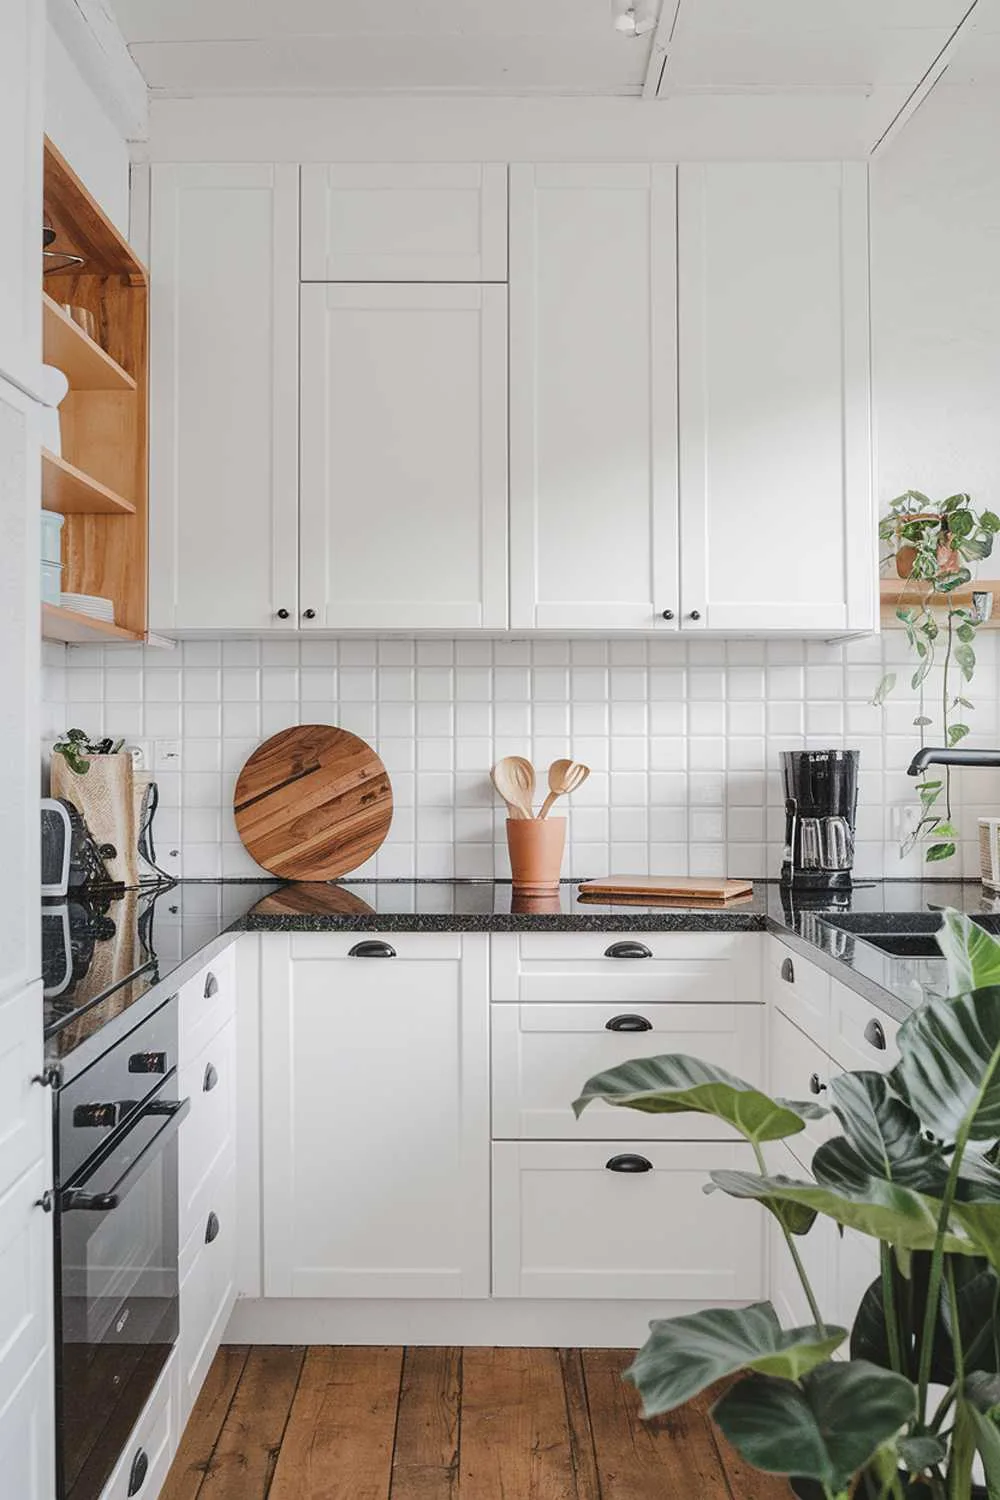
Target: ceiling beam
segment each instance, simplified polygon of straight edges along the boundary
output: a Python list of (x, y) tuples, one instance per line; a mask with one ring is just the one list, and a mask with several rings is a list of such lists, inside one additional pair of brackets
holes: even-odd
[(47, 0), (47, 17), (76, 66), (99, 100), (105, 112), (127, 140), (142, 140), (148, 136), (148, 93), (144, 79), (132, 58), (107, 0)]
[(670, 45), (680, 10), (682, 0), (661, 0), (661, 7), (656, 28), (653, 35), (647, 68), (642, 90), (642, 100), (654, 100), (658, 97)]
[(871, 155), (874, 159), (895, 139), (941, 80), (957, 48), (976, 30), (978, 22), (976, 15), (980, 0), (973, 0), (945, 43), (871, 148)]

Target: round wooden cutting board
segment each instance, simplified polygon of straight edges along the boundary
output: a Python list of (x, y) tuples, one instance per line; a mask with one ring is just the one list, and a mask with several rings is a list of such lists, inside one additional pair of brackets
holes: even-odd
[(288, 880), (331, 880), (355, 870), (377, 851), (388, 833), (394, 808), (389, 774), (373, 749), (362, 739), (345, 730), (326, 725), (302, 725), (284, 730), (261, 744), (244, 764), (235, 787), (234, 810), (237, 830), (247, 851), (267, 871)]

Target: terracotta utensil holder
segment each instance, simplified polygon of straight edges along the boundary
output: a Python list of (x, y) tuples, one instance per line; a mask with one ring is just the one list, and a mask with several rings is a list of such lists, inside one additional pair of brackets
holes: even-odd
[(507, 835), (514, 891), (521, 894), (537, 896), (550, 895), (558, 891), (566, 834), (566, 820), (562, 817), (543, 819), (508, 819), (506, 823)]

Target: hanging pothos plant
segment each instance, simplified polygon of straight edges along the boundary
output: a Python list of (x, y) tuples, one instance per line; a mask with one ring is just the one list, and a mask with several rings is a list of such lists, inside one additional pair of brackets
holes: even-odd
[[(889, 512), (879, 523), (879, 537), (891, 547), (881, 562), (894, 561), (898, 576), (912, 584), (914, 603), (899, 602), (896, 613), (918, 662), (911, 678), (911, 689), (921, 690), (921, 710), (914, 720), (923, 746), (926, 729), (935, 721), (924, 711), (923, 686), (936, 664), (941, 662), (940, 743), (953, 748), (971, 732), (965, 716), (975, 707), (961, 689), (973, 678), (976, 663), (975, 640), (979, 617), (971, 607), (954, 603), (947, 597), (973, 580), (972, 566), (991, 555), (1000, 520), (993, 511), (976, 512), (967, 493), (954, 494), (937, 505), (922, 493), (911, 489), (891, 502)], [(950, 767), (943, 768), (943, 777), (925, 775), (917, 787), (922, 813), (900, 852), (904, 856), (922, 839), (929, 840), (925, 856), (928, 863), (943, 860), (955, 854), (957, 832), (952, 822)], [(896, 672), (883, 676), (872, 701), (880, 706), (896, 684)], [(934, 595), (947, 596), (935, 612)]]

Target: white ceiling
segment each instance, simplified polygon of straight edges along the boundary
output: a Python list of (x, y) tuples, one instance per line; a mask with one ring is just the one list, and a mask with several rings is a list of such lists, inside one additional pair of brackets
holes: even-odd
[[(659, 80), (662, 55), (650, 34), (636, 39), (613, 31), (610, 0), (110, 0), (133, 57), (151, 88), (161, 94), (455, 92), (498, 94), (639, 95), (649, 70)], [(659, 42), (667, 47), (659, 97), (694, 91), (827, 90), (866, 93), (879, 88), (913, 87), (921, 79), (974, 0), (665, 0)]]

